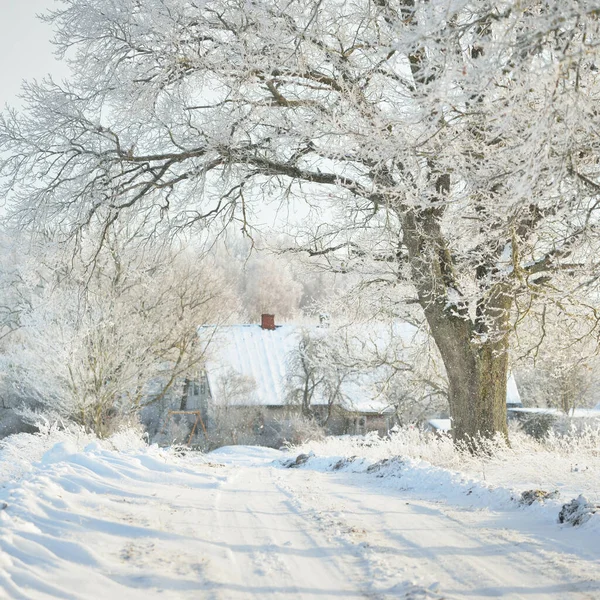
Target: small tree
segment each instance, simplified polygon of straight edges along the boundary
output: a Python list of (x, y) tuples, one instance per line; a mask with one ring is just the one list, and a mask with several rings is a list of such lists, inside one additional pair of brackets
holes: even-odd
[(21, 327), (7, 347), (4, 362), (9, 375), (7, 383), (31, 408), (78, 422), (101, 436), (107, 435), (121, 419), (138, 413), (142, 407), (157, 402), (200, 366), (212, 331), (203, 327), (204, 337), (199, 338), (198, 325), (208, 322), (216, 324), (224, 314), (226, 303), (216, 281), (206, 275), (201, 266), (184, 253), (165, 256), (142, 254), (111, 237), (97, 256), (91, 272), (79, 263), (70, 270), (46, 271), (45, 285), (30, 290), (31, 306), (21, 317)]
[(289, 371), (288, 388), (288, 400), (290, 404), (300, 406), (302, 415), (306, 418), (314, 418), (313, 403), (326, 404), (328, 411), (322, 420), (325, 425), (331, 416), (333, 405), (341, 403), (342, 397), (341, 384), (344, 378), (343, 364), (336, 364), (331, 352), (332, 348), (327, 339), (322, 333), (315, 335), (304, 329), (299, 340), (297, 348), (288, 358)]
[(426, 348), (428, 337), (420, 334), (418, 329), (406, 323), (371, 322), (335, 323), (328, 327), (304, 330), (297, 349), (289, 358), (289, 401), (302, 407), (302, 415), (309, 417), (314, 417), (316, 404), (324, 405), (327, 409), (321, 423), (326, 426), (335, 406), (354, 407), (357, 402), (366, 406), (372, 401), (379, 405), (384, 404), (395, 409), (398, 418), (407, 422), (417, 421), (446, 405), (447, 383), (434, 368), (433, 353)]
[(520, 387), (524, 401), (530, 405), (556, 407), (567, 415), (575, 409), (594, 405), (600, 385), (600, 358), (598, 354), (598, 322), (593, 301), (572, 303), (566, 299), (558, 304), (546, 306), (538, 313), (524, 315), (525, 322), (520, 329), (515, 350), (520, 354), (515, 365), (518, 371)]

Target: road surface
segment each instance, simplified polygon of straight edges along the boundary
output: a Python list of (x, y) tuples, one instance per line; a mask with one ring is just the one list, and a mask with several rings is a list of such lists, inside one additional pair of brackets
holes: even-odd
[(524, 511), (498, 513), (450, 506), (417, 498), (413, 492), (384, 488), (375, 476), (276, 468), (260, 460), (244, 459), (243, 449), (224, 457), (226, 464), (182, 458), (174, 465), (157, 457), (129, 456), (103, 451), (48, 461), (11, 491), (6, 508), (0, 512), (0, 598), (50, 598), (107, 600), (152, 598), (225, 600), (248, 599), (386, 599), (495, 598), (538, 600), (599, 599), (600, 593), (598, 554), (577, 546), (577, 537), (556, 526), (529, 525)]

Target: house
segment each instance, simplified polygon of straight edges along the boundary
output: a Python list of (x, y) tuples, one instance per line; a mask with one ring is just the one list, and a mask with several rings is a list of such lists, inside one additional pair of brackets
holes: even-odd
[(521, 404), (508, 406), (509, 418), (515, 419), (523, 423), (529, 420), (536, 419), (552, 422), (564, 418), (568, 418), (577, 421), (582, 421), (592, 419), (600, 419), (600, 402), (593, 408), (573, 408), (568, 414), (557, 408), (543, 407), (525, 407)]
[[(291, 423), (302, 413), (302, 403), (290, 393), (290, 383), (294, 376), (294, 360), (302, 343), (306, 343), (306, 336), (315, 341), (328, 336), (328, 321), (322, 318), (320, 325), (306, 328), (295, 325), (276, 325), (273, 315), (263, 314), (260, 324), (242, 324), (210, 329), (206, 328), (211, 340), (205, 365), (187, 385), (181, 410), (199, 411), (208, 431), (216, 431), (226, 425), (241, 421), (266, 443), (270, 440), (289, 439)], [(381, 383), (389, 377), (386, 367), (378, 366), (353, 372), (340, 379), (339, 392), (333, 403), (320, 389), (310, 399), (310, 412), (329, 434), (336, 435), (346, 434), (359, 435), (374, 431), (385, 436), (397, 422), (396, 409), (382, 391)], [(347, 343), (361, 346), (370, 345), (370, 352), (381, 357), (387, 352), (391, 335), (401, 340), (400, 351), (413, 345), (418, 332), (412, 325), (401, 323), (392, 326), (392, 330), (370, 326), (368, 330), (354, 327)], [(510, 375), (507, 388), (507, 405), (510, 409), (523, 407), (514, 378)], [(436, 431), (450, 430), (450, 419), (432, 419), (427, 428)], [(401, 355), (386, 357), (397, 360)]]
[(557, 423), (569, 423), (576, 426), (584, 426), (592, 420), (600, 422), (600, 407), (598, 406), (592, 409), (576, 408), (572, 410), (567, 414), (561, 410), (556, 408), (540, 407), (521, 407), (513, 407), (508, 410), (509, 419), (519, 422), (525, 431), (537, 437), (543, 436)]
[[(260, 324), (252, 324), (225, 326), (214, 331), (204, 367), (193, 380), (188, 383), (181, 409), (200, 411), (208, 431), (218, 428), (220, 420), (246, 418), (252, 421), (252, 427), (257, 433), (264, 432), (265, 437), (276, 438), (301, 412), (301, 405), (290, 397), (290, 375), (293, 357), (297, 352), (306, 330), (296, 325), (275, 325), (274, 315), (263, 314)], [(323, 395), (315, 394), (310, 403), (310, 411), (317, 421), (322, 423), (329, 434), (364, 434), (373, 430), (384, 436), (395, 423), (395, 409), (383, 400), (377, 398), (367, 375), (348, 377), (341, 384), (341, 392), (337, 401), (331, 405)], [(322, 326), (313, 328), (312, 335), (317, 337), (325, 334), (326, 321), (322, 321)]]
[(567, 414), (558, 408), (538, 407), (520, 407), (509, 408), (509, 414), (518, 418), (519, 416), (536, 415), (545, 415), (557, 417), (568, 417), (574, 419), (600, 419), (600, 408), (597, 406), (591, 409), (577, 408), (573, 409)]
[[(545, 407), (523, 407), (514, 378), (511, 373), (508, 380), (507, 389), (507, 417), (509, 421), (518, 422), (526, 432), (536, 437), (542, 437), (558, 422), (568, 422), (572, 425), (578, 425), (583, 426), (591, 420), (600, 422), (600, 403), (591, 409), (575, 408), (566, 415), (561, 409)], [(438, 434), (451, 432), (451, 419), (429, 419), (426, 426), (427, 430)]]

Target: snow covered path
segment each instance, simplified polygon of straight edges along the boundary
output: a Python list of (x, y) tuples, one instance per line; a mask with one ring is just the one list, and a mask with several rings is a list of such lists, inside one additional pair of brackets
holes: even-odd
[[(395, 582), (414, 581), (446, 598), (487, 598), (491, 597), (541, 599), (600, 598), (600, 581), (595, 573), (599, 567), (600, 542), (596, 553), (590, 552), (585, 559), (576, 536), (557, 550), (562, 532), (557, 526), (554, 532), (545, 527), (531, 528), (521, 513), (511, 514), (452, 507), (444, 504), (415, 499), (413, 495), (376, 486), (372, 477), (356, 475), (350, 481), (347, 475), (311, 473), (303, 493), (296, 489), (296, 494), (328, 528), (357, 545), (378, 582), (374, 587), (381, 593), (375, 597), (387, 597), (385, 592), (394, 589)], [(548, 538), (553, 532), (557, 538)]]
[(541, 523), (529, 525), (523, 511), (494, 512), (461, 508), (415, 498), (415, 493), (384, 488), (376, 477), (349, 473), (274, 468), (266, 463), (276, 454), (264, 450), (246, 459), (254, 450), (241, 448), (212, 458), (228, 464), (202, 463), (196, 457), (177, 459), (158, 453), (120, 454), (92, 446), (82, 453), (62, 445), (49, 452), (36, 469), (0, 495), (8, 506), (0, 511), (0, 598), (131, 599), (143, 598), (204, 599), (383, 599), (488, 598), (567, 599), (600, 597), (599, 566), (600, 547), (591, 546), (584, 532)]

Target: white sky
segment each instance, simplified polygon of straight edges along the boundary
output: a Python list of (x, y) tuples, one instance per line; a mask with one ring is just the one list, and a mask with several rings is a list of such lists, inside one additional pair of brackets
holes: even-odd
[(36, 15), (57, 6), (55, 0), (0, 0), (0, 110), (8, 103), (15, 106), (19, 104), (18, 96), (22, 80), (41, 79), (50, 72), (59, 81), (66, 73), (66, 67), (55, 60), (51, 43), (52, 31), (51, 27), (37, 19)]

